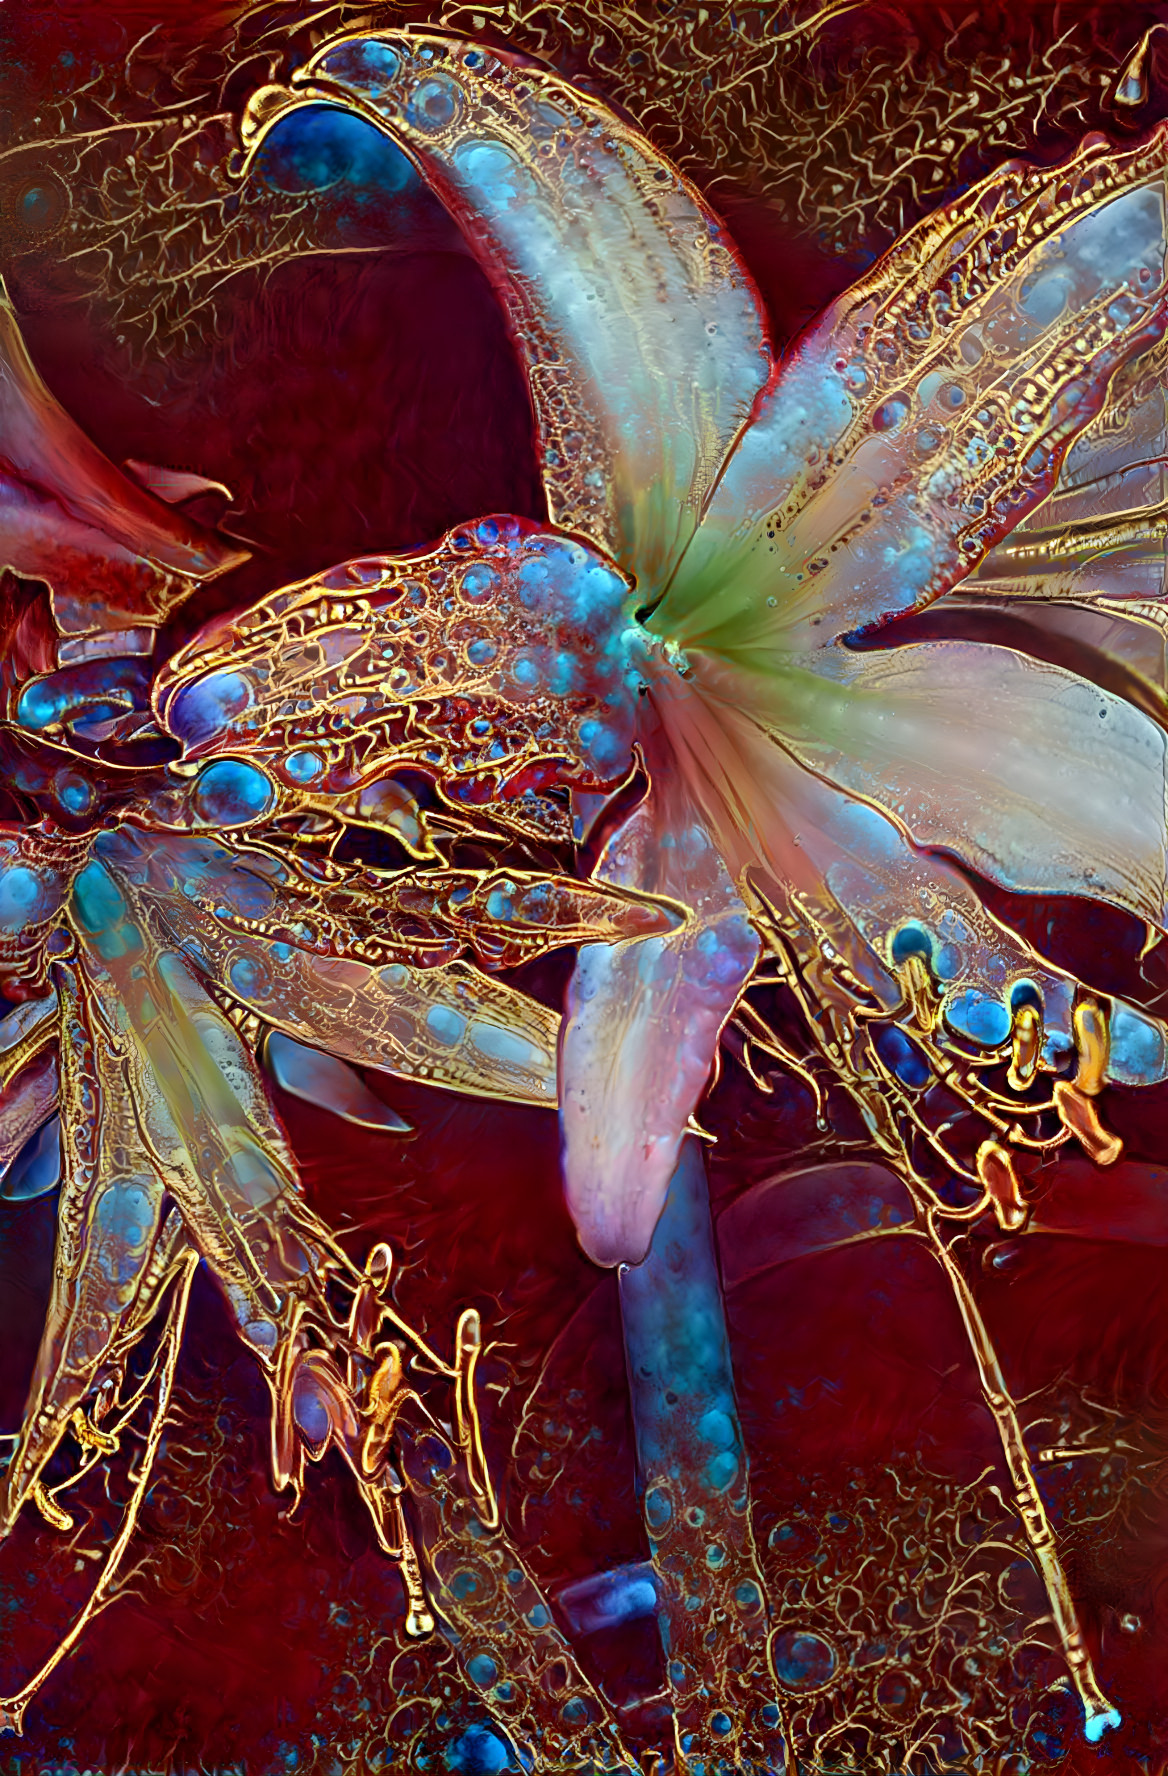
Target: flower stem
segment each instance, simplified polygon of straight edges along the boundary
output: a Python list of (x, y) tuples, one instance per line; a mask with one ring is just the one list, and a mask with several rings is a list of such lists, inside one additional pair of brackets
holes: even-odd
[(643, 1507), (659, 1595), (658, 1617), (672, 1699), (678, 1768), (715, 1776), (784, 1768), (779, 1714), (766, 1657), (769, 1612), (751, 1524), (748, 1464), (739, 1421), (704, 1166), (699, 1143), (691, 1138), (685, 1143), (649, 1253), (643, 1262), (620, 1271), (620, 1296)]
[(934, 1215), (929, 1212), (928, 1230), (932, 1248), (950, 1281), (976, 1364), (982, 1395), (997, 1425), (1017, 1509), (1034, 1564), (1043, 1582), (1065, 1661), (1085, 1714), (1084, 1733), (1089, 1742), (1096, 1743), (1104, 1732), (1121, 1724), (1121, 1716), (1104, 1695), (1098, 1684), (1059, 1554), (1055, 1535), (1038, 1487), (1017, 1414), (989, 1333), (967, 1280), (936, 1225)]

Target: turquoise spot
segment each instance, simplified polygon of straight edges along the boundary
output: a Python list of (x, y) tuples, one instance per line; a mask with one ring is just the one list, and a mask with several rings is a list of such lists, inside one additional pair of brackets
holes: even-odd
[(490, 664), (495, 658), (498, 652), (498, 646), (493, 640), (486, 638), (480, 638), (469, 645), (467, 652), (469, 661), (475, 665), (482, 666)]
[(324, 762), (320, 754), (307, 750), (292, 753), (284, 761), (284, 772), (297, 784), (307, 784), (320, 777), (324, 768)]
[(1116, 1709), (1112, 1708), (1094, 1715), (1086, 1720), (1084, 1726), (1084, 1735), (1089, 1743), (1098, 1743), (1106, 1731), (1116, 1729), (1122, 1724), (1122, 1717)]
[(723, 1491), (733, 1483), (739, 1473), (739, 1462), (736, 1453), (726, 1450), (712, 1457), (705, 1467), (704, 1474), (707, 1485), (714, 1491)]
[(484, 1725), (476, 1725), (469, 1728), (444, 1749), (443, 1759), (448, 1771), (458, 1772), (460, 1776), (498, 1776), (502, 1772), (515, 1769), (510, 1749), (500, 1736)]
[(252, 957), (238, 957), (229, 966), (229, 981), (236, 992), (248, 999), (266, 995), (270, 985), (270, 981), (265, 970)]
[(135, 926), (129, 921), (127, 904), (115, 883), (99, 862), (91, 861), (79, 873), (73, 885), (72, 907), (79, 924), (90, 935), (99, 954), (106, 960), (113, 960), (141, 948), (141, 938)]
[(200, 772), (190, 796), (197, 818), (209, 825), (229, 827), (247, 824), (266, 815), (274, 805), (275, 792), (266, 774), (252, 764), (236, 759), (222, 759), (209, 764)]
[(645, 1493), (644, 1508), (646, 1521), (651, 1531), (660, 1532), (668, 1525), (672, 1517), (672, 1504), (667, 1494), (660, 1487), (652, 1487)]
[(356, 40), (341, 44), (324, 58), (321, 65), (323, 71), (336, 78), (377, 87), (385, 86), (397, 76), (401, 65), (400, 55), (387, 45), (375, 40)]
[(699, 1419), (697, 1427), (699, 1435), (707, 1442), (724, 1449), (734, 1447), (737, 1441), (736, 1427), (732, 1418), (724, 1411), (717, 1409), (710, 1409)]
[(540, 1059), (527, 1041), (498, 1026), (476, 1022), (472, 1027), (473, 1044), (479, 1052), (487, 1058), (506, 1065), (528, 1068)]
[(59, 772), (54, 780), (54, 792), (61, 807), (68, 813), (79, 816), (88, 812), (94, 803), (95, 795), (93, 787), (84, 777), (72, 772)]
[(1110, 1031), (1109, 1077), (1118, 1083), (1130, 1085), (1151, 1084), (1164, 1078), (1166, 1069), (1165, 1040), (1161, 1027), (1121, 1002), (1113, 1002)]
[(462, 1038), (466, 1029), (466, 1018), (449, 1007), (435, 1004), (429, 1011), (426, 1018), (427, 1027), (438, 1042), (446, 1046), (455, 1046)]
[(1006, 1006), (1000, 999), (993, 999), (974, 988), (967, 988), (952, 997), (945, 1006), (945, 1022), (954, 1032), (983, 1047), (998, 1047), (1006, 1041), (1010, 1034), (1011, 1018)]
[(26, 866), (17, 865), (4, 871), (0, 878), (0, 930), (10, 933), (18, 932), (48, 915), (53, 909), (53, 897), (42, 878)]
[(406, 107), (406, 117), (414, 127), (426, 133), (433, 133), (442, 130), (454, 121), (462, 109), (462, 95), (456, 83), (444, 75), (436, 74), (420, 84)]
[(467, 1664), (467, 1672), (472, 1681), (480, 1688), (488, 1688), (495, 1682), (498, 1674), (496, 1664), (487, 1654), (480, 1654), (471, 1658)]
[(510, 921), (514, 915), (514, 896), (512, 888), (500, 887), (493, 888), (487, 897), (487, 911), (490, 918), (499, 921)]
[(911, 956), (920, 955), (929, 966), (932, 962), (933, 942), (931, 934), (919, 924), (909, 923), (898, 929), (892, 938), (890, 949), (892, 961), (897, 965), (903, 965)]

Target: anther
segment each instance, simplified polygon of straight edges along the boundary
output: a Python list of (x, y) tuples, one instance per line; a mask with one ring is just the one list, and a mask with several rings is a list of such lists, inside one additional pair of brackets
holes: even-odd
[(998, 1225), (1004, 1232), (1017, 1233), (1024, 1229), (1029, 1218), (1029, 1209), (1022, 1196), (1020, 1183), (1010, 1151), (999, 1142), (989, 1139), (981, 1144), (976, 1159), (978, 1175), (989, 1196)]

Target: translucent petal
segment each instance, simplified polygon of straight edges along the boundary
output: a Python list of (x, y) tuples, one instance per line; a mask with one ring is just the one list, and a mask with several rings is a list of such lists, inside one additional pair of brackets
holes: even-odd
[(913, 229), (862, 282), (835, 303), (792, 359), (735, 450), (652, 628), (675, 641), (761, 661), (777, 651), (812, 647), (937, 597), (1049, 492), (1066, 446), (1098, 410), (1114, 372), (1158, 337), (1164, 326), (1164, 131), (1121, 153), (1095, 137), (1067, 168), (1008, 165)]
[(662, 586), (695, 526), (702, 503), (771, 366), (766, 331), (753, 283), (697, 190), (605, 105), (552, 72), (502, 52), (422, 34), (353, 39), (325, 46), (296, 77), (297, 86), (352, 106), (406, 147), (476, 245), (505, 303), (527, 371), (539, 429), (548, 507), (554, 522), (603, 546), (646, 590)]
[(688, 924), (669, 935), (582, 947), (569, 991), (560, 1058), (560, 1083), (565, 1189), (583, 1248), (598, 1264), (638, 1263), (647, 1252), (689, 1122), (712, 1074), (722, 1031), (758, 958), (758, 939), (696, 808), (663, 755), (649, 796), (610, 840), (596, 873), (599, 877), (674, 896), (692, 910)]
[(809, 767), (892, 815), (917, 844), (953, 852), (959, 860), (1011, 890), (1101, 897), (1159, 926), (1165, 915), (1165, 733), (1124, 701), (1061, 669), (1019, 657), (1007, 649), (954, 641), (867, 653), (839, 652), (830, 657), (836, 677), (825, 674), (826, 655), (765, 676), (704, 663), (724, 705), (748, 709)]
[(929, 956), (946, 1016), (975, 997), (1007, 1019), (1011, 990), (1026, 982), (1041, 996), (1048, 1041), (1069, 1048), (1074, 981), (1042, 961), (1031, 948), (991, 918), (966, 878), (944, 859), (915, 847), (895, 819), (809, 770), (752, 714), (761, 681), (711, 661), (700, 661), (691, 676), (662, 681), (655, 696), (674, 762), (736, 882), (750, 881), (774, 896), (796, 895), (809, 907), (852, 972), (886, 1005), (896, 1005), (901, 991), (895, 977), (893, 942), (906, 927)]
[(61, 1132), (59, 1116), (53, 1115), (31, 1137), (16, 1157), (0, 1176), (0, 1197), (7, 1201), (23, 1201), (35, 1199), (54, 1192), (61, 1180)]
[[(27, 1167), (31, 1165), (45, 1178), (48, 1173), (29, 1148), (56, 1113), (59, 1089), (58, 1061), (55, 1044), (37, 1053), (0, 1094), (0, 1196), (16, 1199), (28, 1190)], [(56, 1183), (56, 1177), (44, 1187), (51, 1190)]]
[(359, 1126), (395, 1133), (409, 1132), (411, 1125), (367, 1088), (354, 1069), (341, 1060), (299, 1042), (274, 1029), (269, 1033), (263, 1048), (264, 1065), (278, 1085), (288, 1093)]
[(189, 582), (215, 575), (247, 558), (248, 552), (196, 524), (130, 479), (102, 454), (51, 395), (31, 362), (8, 297), (0, 291), (0, 562), (19, 574), (48, 579), (59, 626), (67, 633), (117, 626), (135, 620), (157, 624), (176, 600), (190, 590)]
[(272, 1357), (288, 1293), (314, 1259), (297, 1233), (298, 1179), (286, 1139), (271, 1109), (258, 1064), (224, 1013), (214, 1004), (181, 955), (167, 946), (149, 910), (97, 857), (76, 877), (70, 910), (90, 978), (101, 998), (104, 1020), (119, 1039), (129, 1091), (158, 1177), (179, 1208), (189, 1241), (210, 1264), (245, 1339), (264, 1360)]
[(449, 799), (473, 806), (553, 782), (561, 769), (577, 780), (609, 784), (627, 772), (635, 724), (637, 672), (629, 652), (628, 582), (607, 559), (575, 539), (502, 515), (459, 528), (415, 555), (352, 561), (274, 594), (243, 614), (211, 624), (160, 672), (155, 702), (160, 721), (194, 759), (244, 751), (290, 791), (343, 798), (381, 778), (392, 764), (422, 764), (440, 775)]
[(64, 1434), (69, 1419), (117, 1359), (142, 1290), (158, 1283), (152, 1272), (166, 1189), (144, 1144), (126, 1088), (125, 1047), (101, 1022), (101, 1015), (73, 969), (59, 966), (56, 972), (61, 1004), (61, 1100), (63, 1181), (59, 1205), (52, 1291), (20, 1432), (6, 1478), (0, 1529), (7, 1532), (30, 1488)]
[[(476, 1095), (550, 1107), (556, 1103), (557, 1012), (462, 962), (429, 968), (397, 962), (383, 966), (319, 955), (276, 937), (266, 938), (244, 928), (243, 920), (269, 924), (276, 900), (271, 881), (258, 872), (264, 854), (234, 856), (210, 839), (158, 838), (141, 848), (130, 833), (104, 836), (100, 846), (145, 899), (171, 941), (203, 976), (253, 1011), (266, 1024), (350, 1062)], [(215, 917), (218, 906), (241, 918), (238, 927)]]
[(723, 1282), (728, 1292), (771, 1268), (819, 1252), (910, 1228), (915, 1220), (913, 1203), (903, 1182), (888, 1167), (868, 1162), (848, 1162), (820, 1165), (779, 1174), (755, 1184), (740, 1194), (718, 1217), (717, 1235)]

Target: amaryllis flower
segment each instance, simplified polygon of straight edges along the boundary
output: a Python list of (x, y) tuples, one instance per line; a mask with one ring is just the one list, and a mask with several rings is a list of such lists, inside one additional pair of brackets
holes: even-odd
[[(642, 1258), (724, 1028), (758, 959), (757, 897), (811, 909), (831, 926), (839, 960), (887, 1007), (899, 1003), (907, 959), (927, 969), (944, 1027), (970, 1041), (1002, 1045), (1020, 1013), (1051, 1068), (1074, 1048), (1076, 983), (990, 917), (967, 872), (1017, 893), (1091, 896), (1163, 927), (1166, 847), (1163, 699), (1123, 654), (1081, 643), (1072, 668), (1030, 623), (1030, 647), (959, 618), (931, 636), (896, 626), (986, 571), (983, 600), (1034, 596), (1023, 549), (1003, 566), (1005, 539), (1056, 490), (1072, 444), (1079, 503), (1033, 542), (1039, 572), (1064, 565), (1060, 596), (1103, 607), (1118, 588), (1087, 568), (1124, 532), (1124, 465), (1164, 455), (1127, 370), (1158, 341), (1165, 323), (1164, 131), (1119, 152), (1096, 138), (1056, 169), (1010, 163), (912, 230), (775, 365), (758, 296), (725, 231), (693, 186), (603, 104), (516, 56), (432, 34), (333, 40), (293, 77), (292, 89), (263, 88), (244, 123), (253, 151), (292, 106), (327, 103), (356, 112), (404, 147), (462, 226), (495, 283), (529, 379), (550, 521), (544, 528), (492, 516), (412, 558), (353, 564), (204, 635), (170, 665), (155, 706), (191, 762), (247, 755), (280, 791), (337, 796), (363, 756), (414, 758), (454, 799), (553, 822), (564, 786), (600, 854), (596, 879), (677, 903), (687, 916), (674, 929), (581, 948), (559, 1052), (566, 1188), (584, 1247), (601, 1264)], [(1159, 1027), (1116, 1008), (1111, 1069), (1120, 1079), (1161, 1077), (1165, 1051)], [(1058, 1104), (1067, 1127), (1108, 1157), (1085, 1090), (1065, 1080)], [(1128, 549), (1122, 596), (1151, 591), (1151, 552)]]
[[(187, 594), (199, 563), (221, 569), (236, 553), (133, 484), (85, 439), (34, 375), (10, 310), (0, 310), (0, 452), (12, 471), (0, 510), (0, 547), (22, 572), (48, 581), (55, 624), (9, 586), (3, 651), (9, 680), (0, 743), (7, 794), (28, 819), (0, 823), (0, 989), (14, 1006), (0, 1022), (0, 1193), (19, 1199), (61, 1185), (53, 1295), (0, 1506), (0, 1537), (31, 1497), (54, 1522), (64, 1521), (40, 1477), (69, 1429), (87, 1449), (106, 1449), (127, 1361), (180, 1273), (203, 1257), (273, 1388), (276, 1482), (296, 1482), (303, 1451), (323, 1453), (322, 1424), (356, 1449), (362, 1410), (331, 1374), (338, 1328), (329, 1292), (360, 1277), (303, 1200), (296, 1165), (270, 1101), (260, 1057), (285, 1087), (363, 1125), (394, 1131), (408, 1127), (352, 1070), (368, 1066), (475, 1095), (553, 1106), (558, 1014), (491, 975), (561, 945), (678, 928), (681, 911), (636, 894), (551, 873), (448, 864), (435, 841), (454, 843), (475, 823), (426, 813), (400, 780), (379, 767), (357, 774), (327, 809), (303, 784), (280, 796), (266, 772), (242, 758), (171, 770), (174, 747), (153, 723), (149, 703), (152, 636), (173, 597)], [(392, 836), (406, 862), (389, 872), (333, 858), (328, 842), (344, 831)]]

